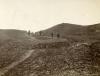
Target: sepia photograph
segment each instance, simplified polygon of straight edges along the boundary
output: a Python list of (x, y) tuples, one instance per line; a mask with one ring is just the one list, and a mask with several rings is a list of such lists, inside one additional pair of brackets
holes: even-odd
[(100, 76), (100, 0), (0, 0), (0, 76)]

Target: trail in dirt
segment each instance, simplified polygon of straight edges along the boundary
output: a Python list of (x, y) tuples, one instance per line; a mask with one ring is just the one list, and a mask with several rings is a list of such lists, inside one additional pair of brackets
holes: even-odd
[(31, 56), (34, 51), (35, 50), (28, 50), (27, 53), (24, 53), (26, 54), (22, 56), (19, 60), (20, 61), (16, 61), (6, 67), (2, 69), (0, 69), (0, 76), (2, 76), (6, 73), (11, 69), (15, 67), (15, 66), (19, 64)]

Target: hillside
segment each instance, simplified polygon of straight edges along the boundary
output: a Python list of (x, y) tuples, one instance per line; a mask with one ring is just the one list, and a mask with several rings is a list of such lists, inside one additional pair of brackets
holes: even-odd
[(31, 39), (27, 34), (27, 32), (22, 30), (8, 29), (10, 30), (7, 29), (3, 30), (2, 28), (0, 31), (0, 69), (6, 66), (19, 59), (21, 55), (24, 55), (27, 51), (27, 49), (28, 51), (32, 42), (30, 39)]
[(0, 29), (0, 40), (15, 39), (19, 40), (17, 39), (23, 39), (28, 38), (27, 32), (25, 31), (12, 29)]
[[(3, 72), (3, 75), (1, 73), (0, 76), (98, 76), (100, 75), (100, 43), (99, 38), (100, 40), (99, 33), (100, 35), (99, 28), (99, 24), (88, 26), (83, 26), (70, 24), (62, 23), (64, 24), (60, 24), (46, 30), (40, 31), (42, 32), (41, 36), (39, 35), (33, 36), (35, 37), (28, 36), (26, 32), (25, 31), (15, 30), (8, 30), (1, 32), (1, 38), (3, 41), (3, 37), (6, 37), (3, 43), (0, 44), (0, 73)], [(61, 36), (60, 38), (56, 38), (56, 34), (60, 32)], [(55, 34), (53, 38), (49, 34), (53, 32)], [(10, 67), (12, 68), (7, 69), (7, 72), (4, 68), (6, 68), (6, 67)], [(17, 63), (16, 65), (12, 67), (12, 64), (15, 64), (13, 63)], [(23, 61), (23, 57), (25, 58)], [(35, 33), (38, 34), (39, 32)], [(29, 56), (28, 54), (29, 51)], [(3, 71), (2, 68), (4, 69)]]
[(100, 24), (98, 23), (99, 24), (89, 25), (87, 27), (88, 31), (93, 32), (100, 32)]
[(53, 33), (55, 38), (57, 35), (58, 34), (59, 34), (61, 38), (65, 38), (69, 40), (70, 41), (74, 42), (75, 40), (75, 42), (82, 41), (88, 41), (90, 39), (94, 39), (99, 40), (100, 38), (100, 34), (99, 36), (100, 32), (100, 24), (96, 24), (92, 25), (84, 26), (73, 24), (66, 23), (63, 23), (59, 24), (45, 30), (42, 30), (38, 32), (36, 32), (36, 35), (39, 35), (39, 32), (41, 32), (41, 36), (47, 36), (51, 37), (52, 32)]
[(90, 25), (86, 27), (87, 31), (86, 29), (87, 35), (85, 35), (89, 38), (88, 39), (93, 41), (98, 40), (100, 41), (100, 24), (93, 24), (95, 25)]
[[(87, 45), (83, 43), (79, 43), (69, 46), (66, 45), (64, 46), (52, 48), (51, 46), (51, 48), (47, 48), (35, 49), (31, 56), (27, 59), (15, 67), (11, 69), (6, 73), (5, 74), (4, 76), (26, 76), (24, 75), (29, 76), (99, 76), (100, 74), (100, 58), (99, 60), (100, 56), (100, 51), (99, 46), (100, 48), (100, 43), (94, 43), (90, 45)], [(57, 43), (56, 45), (58, 45)]]
[(42, 35), (46, 35), (50, 36), (52, 32), (53, 33), (56, 35), (58, 32), (61, 36), (62, 37), (67, 37), (69, 35), (79, 35), (85, 33), (83, 31), (85, 30), (83, 26), (72, 24), (64, 23), (60, 23), (62, 24), (55, 25), (55, 26), (48, 29), (42, 31)]

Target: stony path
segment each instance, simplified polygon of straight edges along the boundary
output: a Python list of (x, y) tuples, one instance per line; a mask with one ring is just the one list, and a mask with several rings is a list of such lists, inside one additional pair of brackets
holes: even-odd
[(11, 64), (8, 66), (2, 69), (0, 69), (0, 76), (2, 76), (11, 69), (15, 67), (15, 66), (19, 64), (31, 56), (34, 51), (35, 50), (28, 50), (26, 54), (21, 57), (19, 61), (16, 61)]

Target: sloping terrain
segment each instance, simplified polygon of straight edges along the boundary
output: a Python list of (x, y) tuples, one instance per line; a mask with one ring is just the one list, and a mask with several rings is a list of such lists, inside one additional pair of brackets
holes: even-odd
[(9, 65), (8, 65), (2, 69), (0, 69), (0, 76), (4, 75), (4, 74), (10, 70), (10, 69), (15, 67), (15, 66), (19, 64), (31, 56), (31, 55), (34, 50), (27, 50), (27, 52), (20, 57), (20, 59), (14, 62), (13, 62)]
[(65, 38), (69, 40), (69, 41), (76, 42), (92, 41), (92, 39), (95, 40), (100, 40), (100, 34), (99, 36), (100, 32), (100, 24), (96, 24), (92, 25), (84, 26), (74, 24), (64, 23), (60, 23), (62, 24), (55, 25), (55, 26), (48, 29), (37, 32), (36, 31), (36, 36), (39, 36), (41, 32), (41, 36), (45, 36), (49, 37), (47, 36), (52, 37), (52, 33), (53, 33), (53, 36), (56, 37), (57, 37), (57, 34), (59, 34), (61, 38)]
[(26, 31), (18, 30), (14, 29), (16, 30), (12, 29), (0, 29), (0, 40), (15, 39), (18, 39), (16, 40), (20, 39), (24, 39), (28, 37), (27, 34), (27, 32)]
[[(75, 25), (71, 24), (63, 23), (46, 30), (42, 31), (41, 32), (41, 36), (38, 31), (34, 37), (29, 36), (26, 31), (13, 30), (9, 30), (3, 31), (0, 33), (1, 35), (0, 40), (1, 38), (0, 45), (0, 69), (2, 69), (14, 63), (19, 62), (21, 63), (19, 63), (3, 73), (3, 76), (99, 76), (100, 74), (100, 36), (99, 27), (100, 25), (98, 24), (82, 27), (84, 26)], [(21, 57), (25, 56), (28, 50), (34, 50), (34, 52), (31, 52), (31, 53), (27, 58), (20, 62), (21, 58)], [(60, 35), (60, 37), (58, 39), (56, 36), (58, 32)], [(51, 34), (53, 31), (54, 36), (52, 39)]]
[[(16, 30), (0, 30), (0, 69), (1, 69), (9, 65), (13, 62), (18, 61), (22, 55), (23, 55), (28, 51), (26, 50), (31, 50), (35, 48), (41, 48), (41, 46), (42, 43), (43, 46), (44, 48), (51, 44), (53, 43), (51, 42), (56, 42), (63, 41), (62, 39), (56, 40), (51, 41), (53, 40), (52, 39), (48, 41), (49, 40), (40, 40), (33, 38), (35, 37), (28, 36), (27, 32), (26, 31)], [(50, 47), (54, 46), (55, 48), (56, 44), (55, 44)], [(47, 45), (45, 45), (45, 42), (47, 44), (49, 44)], [(64, 45), (63, 43), (62, 47)], [(43, 45), (43, 44), (44, 43), (44, 45)]]
[(43, 36), (47, 36), (51, 37), (53, 33), (54, 38), (55, 36), (56, 38), (58, 33), (60, 36), (60, 38), (66, 38), (70, 41), (72, 42), (83, 41), (87, 39), (85, 36), (86, 34), (86, 28), (83, 26), (73, 24), (65, 23), (60, 23), (62, 24), (55, 25), (55, 26), (45, 30), (37, 32), (36, 31), (36, 35), (40, 35), (38, 34), (41, 32), (42, 37)]
[(92, 41), (99, 40), (100, 40), (100, 24), (93, 24), (95, 25), (87, 26), (87, 36), (89, 39), (90, 40), (94, 40)]
[(19, 30), (0, 30), (0, 68), (1, 70), (4, 66), (5, 67), (15, 61), (19, 59), (21, 55), (23, 55), (26, 53), (24, 52), (28, 52), (26, 51), (30, 49), (30, 45), (32, 41), (30, 41), (30, 38), (27, 34), (27, 32)]
[(14, 40), (15, 41), (11, 40), (7, 41), (9, 40), (6, 41), (2, 43), (4, 44), (1, 44), (0, 49), (0, 69), (6, 66), (19, 59), (21, 55), (23, 55), (25, 53), (28, 48), (29, 47), (21, 42)]
[[(58, 48), (59, 47), (51, 48), (44, 48), (44, 47), (40, 49), (35, 49), (35, 50), (30, 57), (23, 62), (18, 65), (15, 67), (11, 69), (6, 73), (5, 74), (4, 76), (99, 76), (100, 74), (100, 60), (99, 58), (100, 50), (98, 50), (100, 45), (100, 43), (94, 43), (90, 45), (89, 45), (85, 43), (77, 43), (72, 46), (74, 47), (70, 46), (62, 46)], [(96, 46), (98, 45), (98, 46), (96, 49), (95, 46)]]
[(83, 31), (85, 30), (83, 28), (85, 27), (78, 25), (65, 23), (60, 23), (62, 24), (59, 24), (46, 30), (43, 30), (41, 33), (41, 35), (46, 35), (51, 36), (51, 33), (54, 33), (55, 37), (58, 32), (61, 36), (62, 37), (67, 37), (67, 35), (79, 35), (85, 33)]

